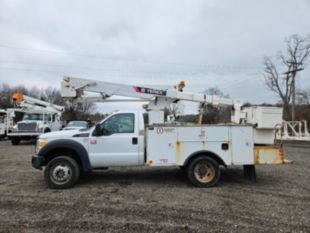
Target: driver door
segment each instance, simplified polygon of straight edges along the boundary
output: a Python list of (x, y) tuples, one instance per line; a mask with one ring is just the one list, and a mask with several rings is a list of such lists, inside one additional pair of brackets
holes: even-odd
[(139, 165), (139, 155), (138, 128), (137, 119), (134, 113), (118, 113), (111, 116), (102, 122), (100, 124), (100, 134), (95, 129), (89, 140), (89, 150), (90, 160), (92, 167), (124, 166)]

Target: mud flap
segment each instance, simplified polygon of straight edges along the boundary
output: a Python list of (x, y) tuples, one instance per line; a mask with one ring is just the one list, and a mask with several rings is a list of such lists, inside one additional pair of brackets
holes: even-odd
[(245, 179), (246, 177), (249, 180), (253, 182), (256, 182), (257, 181), (256, 177), (256, 173), (255, 166), (253, 165), (244, 165), (243, 167)]

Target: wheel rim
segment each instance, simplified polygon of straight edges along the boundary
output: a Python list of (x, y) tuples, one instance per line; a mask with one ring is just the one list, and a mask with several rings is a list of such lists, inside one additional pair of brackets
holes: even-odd
[(216, 172), (215, 171), (215, 167), (210, 162), (206, 161), (201, 161), (197, 163), (194, 168), (194, 175), (197, 180), (202, 183), (208, 183), (212, 181), (215, 177)]
[(50, 177), (53, 182), (54, 183), (58, 185), (62, 185), (68, 182), (72, 177), (72, 171), (71, 167), (67, 164), (63, 164), (58, 163), (53, 166), (50, 171)]

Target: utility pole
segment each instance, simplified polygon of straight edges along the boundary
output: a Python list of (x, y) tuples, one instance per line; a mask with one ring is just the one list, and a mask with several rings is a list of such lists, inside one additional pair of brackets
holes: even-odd
[[(297, 68), (298, 64), (299, 63), (293, 63), (293, 68), (294, 66), (293, 70), (290, 70), (284, 73), (284, 74), (288, 75), (291, 74), (292, 80), (292, 110), (291, 115), (292, 113), (292, 121), (296, 120), (295, 119), (295, 105), (296, 89), (295, 80), (297, 73), (298, 72), (303, 70), (305, 68), (301, 67), (302, 68)], [(287, 78), (289, 78), (288, 76)]]
[(292, 81), (292, 121), (295, 121), (295, 92), (296, 86), (295, 84), (296, 70), (292, 73), (293, 80)]

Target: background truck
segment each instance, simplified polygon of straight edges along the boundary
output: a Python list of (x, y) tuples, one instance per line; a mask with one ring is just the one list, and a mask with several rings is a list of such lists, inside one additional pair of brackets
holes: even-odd
[(64, 109), (63, 107), (30, 97), (24, 95), (20, 93), (14, 93), (12, 98), (15, 104), (20, 109), (14, 109), (14, 113), (18, 111), (23, 113), (23, 118), (14, 125), (12, 132), (8, 133), (8, 136), (11, 141), (13, 145), (18, 145), (21, 140), (25, 140), (34, 139), (41, 134), (60, 130), (62, 126), (60, 118), (62, 113)]
[(4, 109), (0, 109), (0, 137), (6, 137), (8, 133), (10, 133), (12, 131), (14, 124), (13, 126), (13, 121), (14, 113), (15, 109), (9, 108), (5, 110)]
[[(72, 187), (77, 181), (81, 172), (87, 172), (91, 170), (116, 166), (177, 166), (185, 170), (189, 181), (194, 185), (200, 187), (211, 187), (218, 184), (221, 174), (220, 166), (243, 165), (246, 177), (256, 180), (255, 165), (264, 164), (282, 164), (284, 160), (282, 145), (276, 145), (274, 138), (275, 126), (282, 122), (281, 109), (270, 107), (255, 107), (255, 111), (251, 107), (244, 109), (239, 108), (239, 103), (235, 104), (230, 100), (217, 97), (183, 92), (184, 84), (166, 89), (156, 89), (149, 87), (128, 86), (95, 81), (70, 78), (65, 78), (62, 84), (62, 96), (69, 98), (73, 98), (78, 101), (94, 100), (94, 97), (82, 97), (83, 91), (100, 92), (103, 101), (111, 97), (110, 93), (130, 97), (140, 98), (144, 100), (148, 98), (149, 102), (145, 107), (149, 112), (149, 124), (145, 126), (142, 112), (130, 111), (121, 111), (112, 114), (88, 130), (74, 130), (49, 133), (40, 136), (36, 145), (36, 154), (32, 158), (32, 167), (40, 169), (45, 166), (44, 178), (50, 188), (65, 188)], [(231, 105), (235, 106), (231, 124), (207, 125), (198, 124), (192, 125), (181, 124), (177, 122), (165, 122), (161, 113), (160, 109), (168, 103), (176, 102), (180, 100), (187, 100), (199, 102), (201, 106), (207, 103)]]
[(0, 109), (0, 137), (5, 137), (6, 135), (6, 122), (7, 114), (6, 110), (2, 109)]

